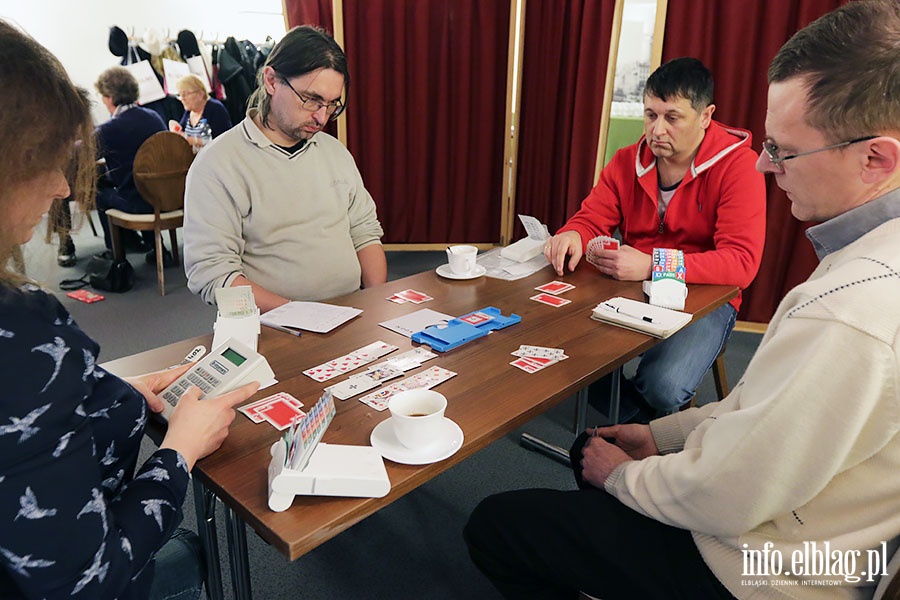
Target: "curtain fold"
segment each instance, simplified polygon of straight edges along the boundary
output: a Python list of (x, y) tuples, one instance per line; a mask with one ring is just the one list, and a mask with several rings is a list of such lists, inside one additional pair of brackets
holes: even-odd
[[(669, 0), (663, 51), (663, 62), (682, 56), (693, 56), (704, 62), (712, 70), (715, 82), (716, 119), (727, 124), (748, 129), (753, 133), (754, 148), (759, 149), (765, 136), (767, 73), (769, 63), (783, 44), (795, 32), (817, 18), (845, 3), (848, 0), (786, 0), (779, 2), (764, 0), (744, 0), (740, 2), (723, 2), (719, 0)], [(739, 319), (768, 323), (784, 294), (806, 279), (819, 262), (803, 232), (812, 224), (799, 223), (790, 213), (790, 202), (776, 184), (774, 177), (767, 176), (767, 233), (761, 268), (754, 282), (745, 292)]]
[[(554, 233), (576, 211), (592, 187), (615, 0), (573, 0), (563, 3), (556, 0), (528, 0), (526, 5), (516, 188), (516, 212), (536, 217)], [(517, 218), (513, 240), (523, 237), (525, 233)]]
[(284, 4), (284, 10), (288, 25), (288, 29), (297, 26), (307, 24), (319, 26), (333, 35), (334, 33), (333, 7), (332, 0), (283, 0)]
[(377, 203), (386, 243), (494, 242), (499, 239), (501, 214), (509, 17), (509, 0), (344, 0), (345, 49), (353, 81), (352, 98), (348, 104), (348, 146), (355, 157), (365, 183)]

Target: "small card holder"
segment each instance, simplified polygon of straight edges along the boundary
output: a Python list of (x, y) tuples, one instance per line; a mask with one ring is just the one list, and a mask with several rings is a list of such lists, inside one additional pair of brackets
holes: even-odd
[(286, 445), (280, 439), (271, 446), (272, 457), (268, 469), (268, 504), (271, 511), (282, 512), (291, 506), (295, 495), (303, 495), (380, 498), (390, 492), (391, 486), (381, 454), (372, 446), (355, 446), (318, 443), (306, 466), (301, 470), (294, 470), (285, 466)]
[[(520, 322), (522, 318), (515, 314), (504, 316), (496, 307), (487, 307), (450, 320), (447, 324), (431, 326), (411, 336), (412, 341), (430, 346), (434, 351), (445, 352), (486, 335), (492, 331), (504, 328)], [(478, 324), (473, 324), (465, 320), (477, 315), (479, 318), (471, 319)]]

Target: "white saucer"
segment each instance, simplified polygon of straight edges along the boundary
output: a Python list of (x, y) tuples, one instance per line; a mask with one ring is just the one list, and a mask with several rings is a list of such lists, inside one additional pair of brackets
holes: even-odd
[(478, 278), (486, 274), (486, 269), (481, 265), (476, 264), (472, 272), (464, 274), (457, 274), (453, 272), (448, 264), (440, 265), (436, 270), (437, 274), (448, 279), (463, 280)]
[(377, 425), (373, 430), (370, 437), (371, 445), (385, 458), (397, 463), (412, 465), (421, 465), (433, 463), (448, 458), (457, 452), (461, 446), (464, 439), (463, 431), (456, 423), (445, 417), (442, 421), (442, 431), (438, 439), (426, 448), (419, 450), (412, 450), (402, 445), (397, 439), (394, 433), (392, 418), (389, 418)]

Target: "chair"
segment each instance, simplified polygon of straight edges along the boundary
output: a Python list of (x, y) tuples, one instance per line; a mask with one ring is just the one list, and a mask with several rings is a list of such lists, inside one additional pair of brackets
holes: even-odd
[(161, 295), (165, 296), (162, 231), (169, 230), (173, 257), (179, 263), (176, 229), (183, 225), (183, 212), (186, 175), (193, 159), (194, 155), (189, 143), (180, 135), (172, 132), (159, 132), (147, 139), (139, 148), (134, 161), (134, 179), (138, 192), (154, 209), (153, 214), (134, 214), (115, 209), (108, 209), (106, 213), (109, 223), (114, 256), (117, 260), (125, 257), (119, 228), (141, 231), (154, 231), (158, 282)]

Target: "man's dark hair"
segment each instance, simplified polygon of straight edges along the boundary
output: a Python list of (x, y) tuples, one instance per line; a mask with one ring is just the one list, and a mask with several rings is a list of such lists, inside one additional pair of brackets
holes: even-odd
[(662, 65), (653, 72), (648, 79), (644, 91), (644, 96), (653, 96), (665, 101), (680, 97), (689, 100), (695, 111), (700, 112), (713, 103), (714, 84), (712, 75), (708, 68), (699, 60), (689, 57), (680, 57), (672, 60)]
[(110, 97), (115, 106), (121, 106), (136, 103), (139, 96), (139, 85), (133, 74), (122, 66), (114, 66), (101, 73), (95, 85), (95, 87), (102, 96)]
[(805, 121), (834, 143), (867, 135), (885, 135), (900, 130), (900, 3), (896, 0), (857, 0), (826, 14), (792, 36), (773, 59), (768, 72), (769, 83), (780, 83), (796, 78), (802, 78), (808, 93)]
[[(344, 105), (349, 94), (350, 78), (345, 55), (335, 40), (323, 29), (307, 25), (292, 28), (272, 50), (263, 66), (269, 66), (281, 77), (288, 79), (306, 74), (324, 68), (334, 70), (344, 77)], [(270, 97), (265, 88), (264, 70), (260, 69), (257, 75), (257, 87), (250, 100), (250, 105), (258, 108), (260, 118), (264, 126), (268, 127), (268, 118), (270, 111)]]

